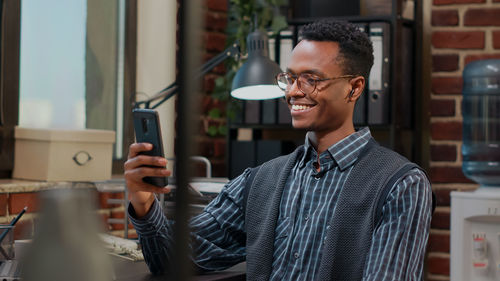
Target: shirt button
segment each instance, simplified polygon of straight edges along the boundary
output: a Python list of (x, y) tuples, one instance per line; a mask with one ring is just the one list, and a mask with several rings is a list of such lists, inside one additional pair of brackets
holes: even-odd
[(299, 253), (297, 252), (294, 253), (294, 258), (297, 259), (299, 258)]
[(308, 221), (309, 220), (309, 216), (307, 214), (304, 219), (306, 220), (304, 221)]
[(327, 225), (326, 229), (328, 230), (330, 227), (330, 225)]

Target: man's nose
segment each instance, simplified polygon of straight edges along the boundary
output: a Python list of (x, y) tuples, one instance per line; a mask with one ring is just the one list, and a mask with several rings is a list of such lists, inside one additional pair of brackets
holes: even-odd
[(285, 92), (286, 96), (292, 97), (301, 96), (305, 96), (305, 94), (299, 89), (298, 82), (299, 84), (298, 79), (294, 79), (296, 80), (291, 85), (288, 90), (288, 91)]

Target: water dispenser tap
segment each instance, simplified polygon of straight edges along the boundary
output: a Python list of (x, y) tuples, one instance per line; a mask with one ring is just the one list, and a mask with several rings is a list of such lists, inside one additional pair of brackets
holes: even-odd
[(477, 269), (484, 269), (488, 267), (487, 250), (487, 242), (485, 233), (474, 233), (472, 234), (473, 238), (473, 267)]

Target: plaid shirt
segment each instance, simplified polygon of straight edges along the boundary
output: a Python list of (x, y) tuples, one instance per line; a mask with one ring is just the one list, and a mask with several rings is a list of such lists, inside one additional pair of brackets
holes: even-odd
[[(364, 128), (333, 145), (319, 156), (319, 163), (320, 172), (317, 172), (318, 155), (306, 136), (303, 156), (296, 162), (288, 179), (281, 200), (279, 215), (275, 233), (273, 268), (270, 280), (314, 280), (319, 268), (323, 243), (327, 235), (334, 235), (334, 230), (329, 227), (329, 219), (335, 211), (337, 198), (360, 152), (371, 136), (368, 128)], [(424, 174), (418, 168), (410, 171), (394, 184), (382, 209), (382, 223), (374, 230), (371, 247), (364, 269), (363, 280), (422, 280), (423, 263), (431, 216), (431, 187)], [(226, 185), (219, 195), (205, 209), (203, 213), (193, 218), (191, 222), (193, 233), (192, 237), (193, 259), (196, 265), (205, 270), (221, 270), (245, 260), (245, 241), (244, 216), (242, 211), (243, 191), (249, 172), (248, 168), (244, 173)], [(135, 218), (133, 208), (129, 205), (129, 212), (142, 244), (145, 258), (152, 273), (163, 271), (166, 260), (171, 259), (172, 239), (172, 222), (165, 218), (159, 205), (156, 201), (147, 215), (139, 220)]]

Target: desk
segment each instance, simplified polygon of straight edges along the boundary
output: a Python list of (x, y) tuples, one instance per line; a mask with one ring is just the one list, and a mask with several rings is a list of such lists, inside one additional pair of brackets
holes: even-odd
[[(113, 257), (113, 262), (115, 270), (116, 281), (154, 281), (165, 280), (165, 276), (153, 276), (150, 272), (144, 261), (130, 261), (117, 257)], [(225, 271), (208, 273), (202, 275), (194, 276), (192, 280), (199, 281), (213, 281), (217, 280), (234, 281), (243, 281), (247, 279), (244, 271), (240, 270), (241, 267), (236, 266)]]
[[(144, 261), (131, 261), (118, 257), (113, 256), (112, 260), (114, 269), (115, 277), (114, 281), (162, 281), (166, 280), (166, 276), (153, 276), (150, 272)], [(195, 276), (191, 279), (194, 281), (217, 281), (215, 280), (223, 281), (242, 281), (246, 280), (246, 276), (243, 267), (238, 265), (225, 271), (209, 273)], [(8, 266), (2, 262), (0, 265), (0, 280), (17, 280), (20, 276), (20, 268), (18, 261), (14, 260), (15, 261), (8, 261)]]

